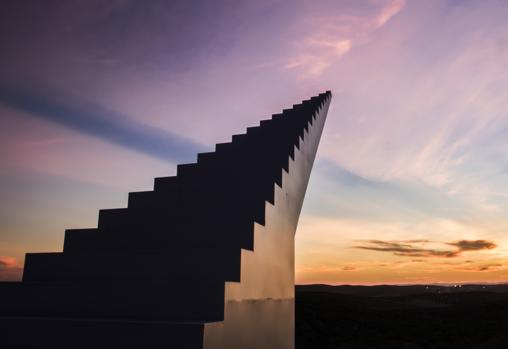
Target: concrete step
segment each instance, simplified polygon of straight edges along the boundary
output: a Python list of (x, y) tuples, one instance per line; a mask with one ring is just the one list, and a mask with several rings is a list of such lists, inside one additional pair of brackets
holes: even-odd
[(216, 153), (214, 152), (208, 152), (206, 153), (198, 153), (197, 158), (198, 163), (201, 164), (205, 163), (205, 164), (212, 161), (216, 158)]
[(98, 229), (102, 231), (114, 230), (119, 229), (125, 229), (131, 226), (133, 216), (129, 213), (133, 212), (127, 208), (112, 208), (110, 209), (100, 209), (98, 217)]
[(155, 191), (144, 191), (140, 192), (130, 192), (128, 195), (128, 209), (146, 209), (153, 208), (157, 204), (156, 195)]
[(133, 349), (145, 348), (160, 349), (174, 348), (183, 349), (203, 349), (203, 331), (204, 325), (200, 323), (149, 322), (129, 319), (116, 319), (112, 320), (50, 317), (10, 317), (0, 316), (0, 326), (2, 330), (2, 347), (7, 348), (21, 348), (26, 349), (30, 348), (75, 349), (108, 349), (112, 348)]
[(196, 163), (191, 163), (187, 164), (181, 164), (177, 165), (177, 175), (178, 177), (185, 176), (195, 176), (199, 170), (200, 166)]
[[(74, 254), (104, 251), (112, 253), (118, 253), (124, 251), (150, 251), (159, 249), (169, 251), (185, 251), (196, 246), (213, 246), (213, 248), (240, 248), (253, 249), (253, 239), (254, 219), (247, 216), (248, 208), (244, 210), (242, 216), (237, 209), (237, 215), (227, 220), (228, 212), (232, 212), (232, 208), (223, 205), (211, 208), (203, 214), (202, 209), (196, 210), (202, 216), (198, 220), (190, 218), (180, 217), (176, 219), (167, 219), (162, 215), (157, 219), (146, 223), (140, 222), (130, 225), (126, 224), (123, 229), (100, 230), (96, 228), (92, 229), (70, 229), (65, 232), (64, 252)], [(264, 212), (264, 206), (260, 204), (256, 211)], [(258, 222), (264, 225), (264, 217)], [(183, 210), (188, 211), (184, 205)]]
[(212, 277), (230, 281), (240, 281), (240, 263), (241, 249), (213, 249), (197, 246), (194, 248), (176, 249), (171, 253), (157, 251), (123, 252), (115, 253), (113, 257), (109, 252), (94, 251), (77, 253), (27, 253), (25, 260), (25, 265), (23, 277), (23, 282), (66, 282), (84, 280), (101, 280), (105, 281), (120, 280), (162, 280), (185, 279), (190, 272), (197, 278), (205, 280)]
[(64, 237), (64, 244), (63, 251), (71, 253), (74, 252), (88, 251), (96, 248), (95, 244), (97, 240), (97, 236), (99, 233), (97, 228), (89, 228), (85, 229), (66, 229)]
[(52, 318), (56, 317), (111, 320), (122, 319), (154, 321), (204, 322), (224, 320), (224, 280), (202, 280), (189, 277), (185, 279), (129, 281), (122, 281), (82, 280), (78, 282), (44, 282), (0, 283), (0, 297), (9, 302), (0, 302), (0, 317), (45, 317)]
[(171, 176), (167, 177), (158, 177), (154, 179), (154, 191), (167, 193), (171, 194), (175, 192), (178, 186), (178, 181), (176, 176)]

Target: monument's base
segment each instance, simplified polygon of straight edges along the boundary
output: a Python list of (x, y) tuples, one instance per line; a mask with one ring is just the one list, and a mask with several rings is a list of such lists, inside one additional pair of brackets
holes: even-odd
[(0, 328), (2, 328), (2, 336), (1, 343), (3, 348), (20, 348), (29, 349), (34, 348), (71, 349), (94, 349), (131, 348), (135, 349), (146, 348), (202, 349), (203, 345), (203, 333), (204, 325), (197, 323), (182, 324), (158, 322), (132, 322), (126, 321), (61, 318), (42, 318), (0, 317)]
[(204, 349), (240, 348), (245, 349), (253, 349), (258, 348), (273, 349), (294, 348), (294, 299), (278, 300), (265, 299), (267, 300), (228, 301), (225, 306), (225, 320), (221, 322), (205, 324), (204, 329)]

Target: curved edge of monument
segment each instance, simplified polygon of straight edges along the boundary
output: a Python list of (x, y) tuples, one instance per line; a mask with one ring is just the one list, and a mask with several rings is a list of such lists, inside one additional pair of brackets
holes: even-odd
[(288, 171), (283, 170), (282, 188), (274, 184), (275, 197), (274, 204), (266, 203), (266, 211), (265, 226), (255, 223), (254, 236), (254, 251), (242, 250), (241, 259), (241, 282), (226, 282), (224, 321), (205, 325), (203, 348), (209, 349), (230, 348), (294, 348), (294, 239), (298, 221), (310, 175), (329, 107), (330, 96), (318, 112), (314, 121), (305, 132), (299, 148), (295, 147), (294, 160), (290, 159)]
[[(129, 208), (100, 210), (98, 228), (67, 230), (63, 252), (27, 254), (23, 282), (0, 283), (0, 325), (4, 332), (2, 343), (13, 347), (26, 348), (51, 346), (55, 348), (140, 348), (294, 348), (294, 237), (308, 182), (331, 100), (329, 91), (261, 122), (259, 127), (247, 128), (247, 134), (234, 136), (231, 143), (218, 144), (214, 153), (198, 154), (198, 164), (178, 165), (178, 176), (155, 179), (154, 191), (129, 194)], [(222, 199), (220, 186), (212, 186), (218, 179), (223, 187), (232, 184)], [(231, 172), (230, 168), (248, 164), (251, 160), (254, 167)], [(237, 185), (252, 188), (246, 191), (252, 197), (244, 198)], [(189, 220), (197, 213), (202, 216), (195, 222)]]

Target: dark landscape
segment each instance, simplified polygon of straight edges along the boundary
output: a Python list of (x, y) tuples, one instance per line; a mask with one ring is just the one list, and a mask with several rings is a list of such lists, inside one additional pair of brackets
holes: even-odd
[(499, 285), (461, 285), (439, 286), (434, 285), (402, 286), (342, 286), (312, 285), (296, 286), (296, 347), (301, 349), (308, 348), (507, 348), (508, 339), (508, 284)]

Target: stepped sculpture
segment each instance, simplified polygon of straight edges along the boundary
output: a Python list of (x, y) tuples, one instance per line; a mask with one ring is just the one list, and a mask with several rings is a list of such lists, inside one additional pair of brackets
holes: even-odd
[(178, 165), (176, 177), (155, 178), (153, 191), (129, 193), (127, 208), (99, 210), (98, 228), (66, 230), (63, 253), (27, 253), (22, 282), (0, 282), (0, 342), (7, 348), (247, 348), (294, 348), (294, 237), (308, 181), (331, 99), (329, 91), (260, 122), (260, 126), (248, 128), (246, 134), (233, 135), (232, 142), (217, 144), (215, 152), (197, 154), (197, 163)]

